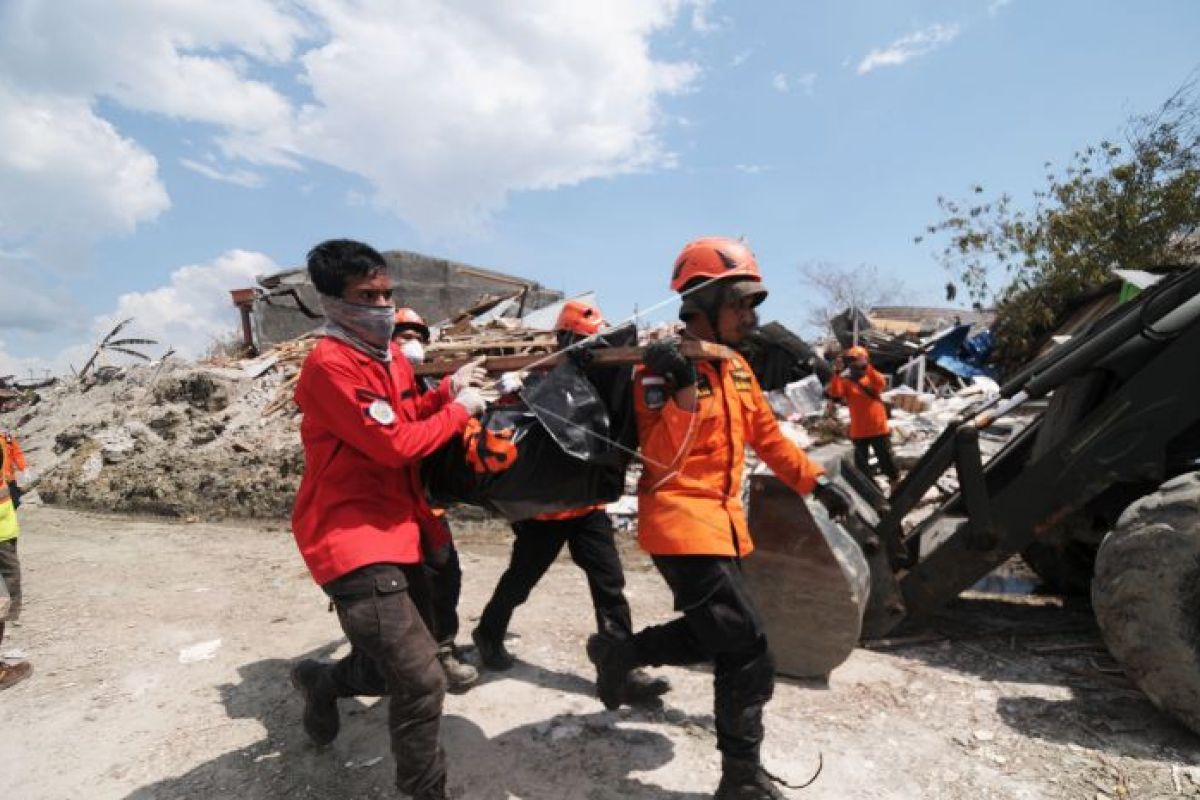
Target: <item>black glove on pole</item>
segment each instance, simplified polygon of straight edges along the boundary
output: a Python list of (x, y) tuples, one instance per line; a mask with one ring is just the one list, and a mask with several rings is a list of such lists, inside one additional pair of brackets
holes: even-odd
[(694, 365), (681, 352), (677, 341), (667, 340), (653, 343), (646, 347), (643, 357), (643, 363), (649, 371), (673, 382), (675, 391), (692, 386), (696, 383), (697, 377)]

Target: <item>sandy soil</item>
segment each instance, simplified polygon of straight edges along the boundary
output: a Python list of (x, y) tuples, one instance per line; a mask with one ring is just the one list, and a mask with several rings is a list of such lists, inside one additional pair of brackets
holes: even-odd
[[(349, 798), (394, 796), (383, 705), (375, 701), (343, 702), (343, 732), (331, 749), (314, 750), (299, 727), (300, 702), (287, 681), (288, 668), (297, 658), (334, 656), (345, 647), (335, 620), (305, 571), (283, 525), (215, 525), (127, 519), (34, 507), (23, 513), (26, 613), (0, 651), (23, 650), (36, 666), (35, 677), (0, 696), (0, 797), (10, 800), (77, 798)], [(1122, 678), (1100, 644), (1087, 612), (1050, 600), (973, 598), (958, 603), (944, 618), (883, 650), (860, 650), (823, 685), (781, 682), (768, 711), (767, 764), (782, 776), (802, 781), (823, 757), (824, 772), (810, 789), (789, 796), (817, 798), (1144, 798), (1200, 796), (1200, 740), (1162, 716)], [(711, 716), (711, 677), (702, 670), (666, 670), (676, 687), (661, 710), (605, 712), (594, 696), (583, 644), (593, 621), (582, 576), (567, 562), (556, 565), (514, 621), (512, 644), (519, 666), (446, 703), (445, 735), (454, 793), (465, 798), (698, 800), (711, 795), (719, 773)], [(477, 525), (460, 530), (466, 578), (463, 641), (505, 562), (507, 540), (495, 526)], [(631, 599), (639, 625), (669, 617), (670, 600), (660, 579), (632, 549), (626, 550)]]

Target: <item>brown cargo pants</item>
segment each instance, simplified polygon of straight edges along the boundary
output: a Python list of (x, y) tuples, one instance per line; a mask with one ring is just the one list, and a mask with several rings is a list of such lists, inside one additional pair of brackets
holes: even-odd
[(334, 603), (340, 624), (352, 647), (351, 652), (323, 674), (338, 697), (389, 696), (389, 727), (399, 790), (417, 798), (443, 796), (446, 777), (445, 756), (440, 744), (440, 728), (446, 680), (437, 658), (437, 646), (418, 610), (418, 603), (424, 603), (425, 581), (421, 565), (376, 564), (361, 568), (323, 587)]

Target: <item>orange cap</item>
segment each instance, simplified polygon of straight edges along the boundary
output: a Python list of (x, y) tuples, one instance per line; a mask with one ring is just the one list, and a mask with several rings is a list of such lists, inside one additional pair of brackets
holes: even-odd
[(554, 325), (555, 331), (565, 331), (584, 336), (590, 336), (598, 332), (605, 323), (598, 306), (579, 300), (569, 300), (565, 302)]
[(756, 260), (751, 250), (744, 242), (724, 237), (703, 237), (688, 243), (682, 250), (676, 260), (670, 284), (671, 291), (681, 292), (696, 279), (722, 278), (750, 280), (761, 283), (761, 277)]
[(430, 330), (420, 315), (411, 308), (404, 307), (396, 309), (394, 319), (396, 331), (407, 330), (416, 330), (427, 342), (430, 338)]
[(849, 348), (846, 352), (846, 356), (852, 359), (864, 359), (869, 360), (869, 352), (864, 347), (856, 345)]

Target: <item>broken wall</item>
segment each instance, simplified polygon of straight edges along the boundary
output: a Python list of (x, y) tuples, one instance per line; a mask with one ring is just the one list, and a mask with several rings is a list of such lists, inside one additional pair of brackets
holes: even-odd
[[(549, 290), (534, 282), (497, 272), (407, 251), (389, 251), (383, 253), (396, 286), (397, 304), (414, 308), (430, 324), (444, 320), (490, 295), (512, 294), (525, 284), (531, 287), (525, 302), (525, 311), (539, 308), (562, 299), (563, 293)], [(255, 344), (260, 350), (307, 333), (323, 324), (319, 296), (303, 268), (260, 278), (261, 289), (254, 303), (252, 321)]]

